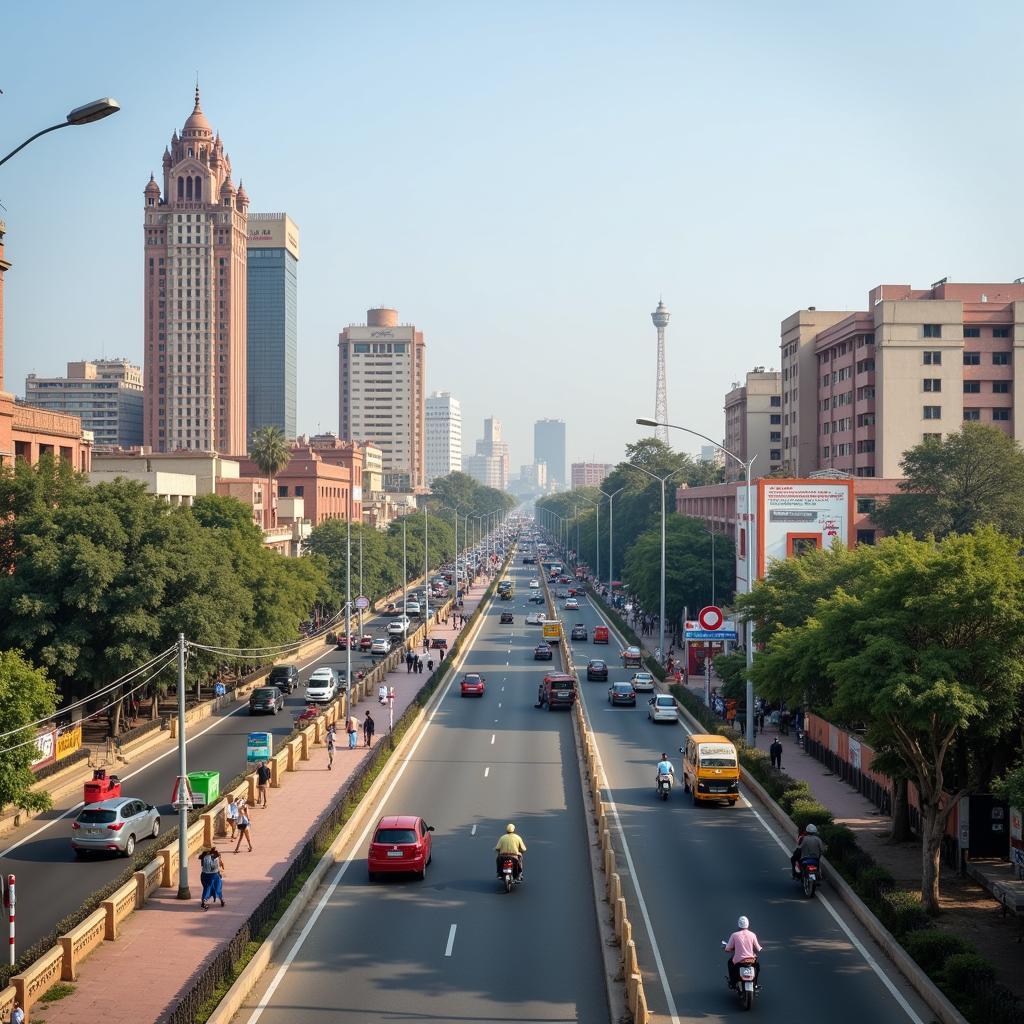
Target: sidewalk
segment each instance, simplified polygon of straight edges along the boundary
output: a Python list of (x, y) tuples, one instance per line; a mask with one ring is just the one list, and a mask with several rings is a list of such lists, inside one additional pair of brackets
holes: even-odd
[[(300, 762), (299, 771), (285, 774), (282, 787), (270, 790), (267, 808), (252, 808), (251, 834), (254, 850), (248, 853), (244, 842), (238, 854), (226, 837), (217, 844), (225, 860), (224, 888), (225, 908), (213, 904), (207, 913), (200, 909), (199, 863), (194, 856), (189, 866), (192, 901), (177, 901), (175, 888), (158, 890), (125, 923), (117, 942), (104, 942), (84, 963), (72, 994), (55, 1003), (33, 1007), (33, 1019), (42, 1016), (51, 1024), (75, 1024), (157, 1022), (170, 1012), (189, 988), (198, 968), (229, 942), (291, 863), (357, 767), (369, 755), (360, 732), (357, 750), (351, 752), (341, 732), (332, 770), (328, 772), (326, 746), (313, 746), (309, 761)], [(409, 673), (401, 664), (387, 676), (387, 685), (396, 688), (395, 718), (396, 722), (429, 675)], [(376, 724), (374, 742), (378, 744), (388, 731), (388, 710), (372, 699), (364, 699), (351, 710), (359, 722), (370, 709)], [(464, 598), (464, 613), (469, 618), (487, 587), (482, 578)], [(454, 639), (463, 631), (448, 624), (435, 624), (431, 635)]]

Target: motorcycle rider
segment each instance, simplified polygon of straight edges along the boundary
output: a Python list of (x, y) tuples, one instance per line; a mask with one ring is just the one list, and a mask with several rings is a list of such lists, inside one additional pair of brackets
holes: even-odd
[(666, 752), (661, 753), (661, 760), (658, 762), (656, 770), (656, 788), (658, 785), (659, 780), (662, 775), (668, 775), (674, 778), (674, 768)]
[(797, 845), (791, 857), (792, 877), (795, 879), (799, 877), (798, 866), (800, 861), (807, 858), (818, 859), (820, 864), (820, 859), (824, 851), (824, 844), (818, 834), (818, 830), (816, 824), (810, 823), (798, 835)]
[(731, 955), (728, 961), (729, 985), (730, 989), (734, 989), (739, 979), (738, 964), (745, 960), (753, 960), (755, 972), (755, 989), (758, 983), (760, 968), (758, 955), (763, 949), (755, 933), (750, 930), (748, 917), (740, 916), (737, 922), (737, 931), (733, 932), (725, 946), (725, 951)]
[(516, 880), (522, 880), (524, 863), (522, 854), (526, 852), (527, 848), (526, 844), (516, 832), (514, 824), (510, 823), (506, 825), (505, 834), (500, 837), (494, 849), (497, 853), (496, 862), (497, 873), (500, 878), (502, 871), (502, 861), (507, 857), (511, 856), (515, 862), (513, 870)]

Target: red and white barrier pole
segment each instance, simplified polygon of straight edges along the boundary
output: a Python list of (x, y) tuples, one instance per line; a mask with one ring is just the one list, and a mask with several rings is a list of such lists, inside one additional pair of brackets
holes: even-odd
[(9, 964), (13, 966), (15, 963), (15, 922), (16, 888), (15, 890), (16, 875), (10, 874), (7, 878), (7, 889), (5, 901), (8, 907), (9, 921)]

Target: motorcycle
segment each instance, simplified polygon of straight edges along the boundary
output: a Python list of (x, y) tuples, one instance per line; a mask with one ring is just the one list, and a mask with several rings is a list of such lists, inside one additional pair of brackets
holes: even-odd
[(671, 775), (664, 773), (657, 776), (657, 792), (663, 800), (667, 800), (670, 794), (672, 786), (672, 779)]
[(521, 878), (516, 876), (516, 862), (513, 857), (507, 856), (502, 858), (500, 868), (502, 880), (506, 893), (510, 893), (515, 885), (519, 884)]
[(798, 871), (804, 894), (808, 898), (813, 898), (816, 887), (820, 884), (821, 875), (819, 862), (818, 858), (808, 858), (799, 860)]
[[(752, 1009), (757, 977), (756, 960), (744, 960), (736, 965), (738, 977), (735, 987), (741, 1006), (746, 1010)], [(732, 983), (727, 973), (727, 982), (731, 987)], [(728, 944), (722, 940), (721, 944), (724, 949)]]

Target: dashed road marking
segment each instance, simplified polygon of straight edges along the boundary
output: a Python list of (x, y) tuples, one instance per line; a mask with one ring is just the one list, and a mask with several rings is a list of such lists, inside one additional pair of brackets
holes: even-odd
[(484, 777), (486, 778), (489, 776), (490, 768), (488, 765), (486, 768), (485, 766)]
[(450, 927), (447, 943), (444, 955), (446, 957), (451, 957), (456, 933), (457, 925), (453, 923)]

